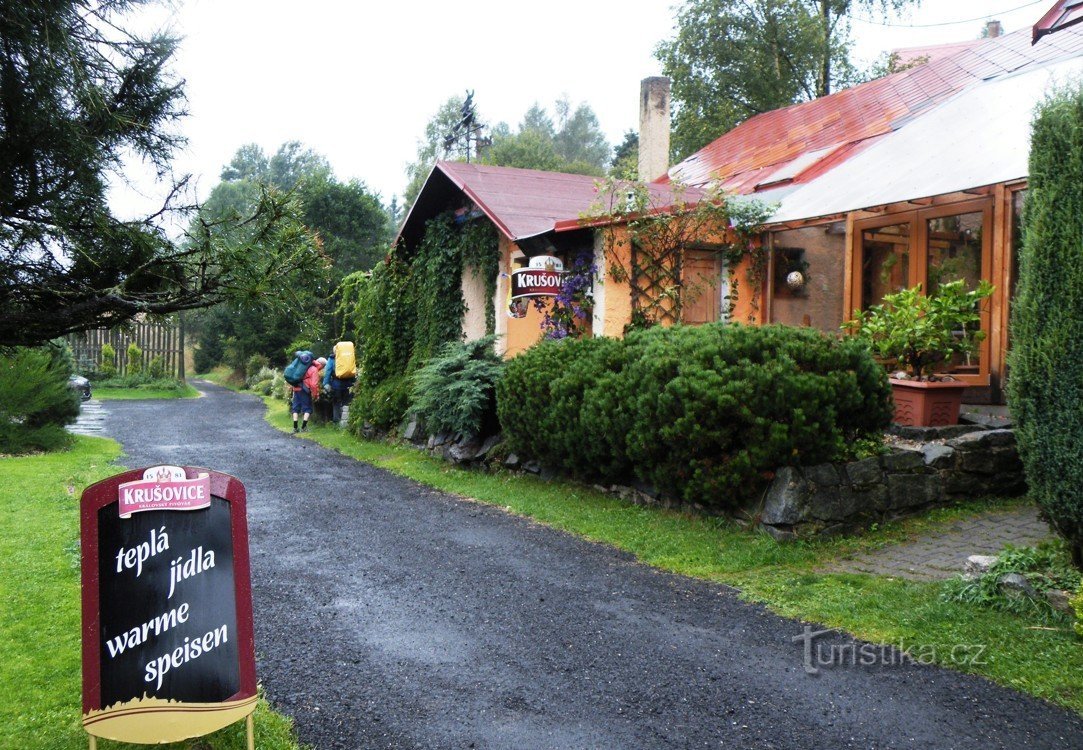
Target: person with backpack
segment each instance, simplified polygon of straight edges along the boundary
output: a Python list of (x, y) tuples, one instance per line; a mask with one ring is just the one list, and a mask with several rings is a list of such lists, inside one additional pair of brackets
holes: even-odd
[(351, 388), (356, 380), (356, 370), (353, 346), (352, 342), (344, 341), (336, 344), (330, 356), (324, 369), (323, 381), (325, 390), (329, 392), (331, 399), (333, 420), (337, 425), (341, 420), (343, 407), (349, 404), (352, 398)]
[[(300, 352), (297, 357), (303, 365), (305, 359), (303, 355), (308, 354), (309, 365), (300, 383), (292, 384), (293, 394), (291, 407), (294, 433), (307, 431), (308, 424), (313, 408), (314, 403), (318, 399), (320, 387), (320, 372), (327, 362), (326, 358), (320, 358), (314, 361), (311, 360), (311, 354), (307, 352)], [(298, 423), (299, 414), (302, 418), (300, 429)]]

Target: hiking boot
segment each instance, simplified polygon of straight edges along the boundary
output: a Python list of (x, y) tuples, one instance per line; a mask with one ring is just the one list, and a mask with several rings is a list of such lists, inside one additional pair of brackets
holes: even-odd
[(308, 430), (308, 425), (306, 424), (301, 427), (301, 432), (307, 432)]
[(300, 431), (299, 428), (295, 426), (294, 428), (293, 426), (293, 433), (296, 434)]

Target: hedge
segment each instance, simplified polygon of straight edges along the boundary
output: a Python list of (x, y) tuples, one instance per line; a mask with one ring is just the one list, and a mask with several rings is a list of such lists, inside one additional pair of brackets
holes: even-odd
[(1008, 402), (1016, 425), (1016, 433), (1030, 493), (1058, 532), (1068, 540), (1076, 566), (1083, 567), (1083, 416), (1083, 192), (1083, 89), (1077, 87), (1044, 104), (1034, 121), (1031, 145), (1029, 186), (1024, 214), (1024, 242), (1019, 257), (1018, 284), (1011, 315), (1012, 346), (1009, 352)]
[(585, 478), (619, 482), (639, 479), (672, 496), (713, 507), (729, 506), (758, 489), (770, 472), (781, 465), (817, 463), (833, 459), (848, 442), (878, 433), (888, 425), (893, 411), (886, 376), (859, 340), (835, 338), (811, 329), (712, 324), (695, 327), (656, 328), (631, 334), (623, 340), (591, 339), (544, 342), (511, 361), (498, 388), (498, 414), (512, 449)]

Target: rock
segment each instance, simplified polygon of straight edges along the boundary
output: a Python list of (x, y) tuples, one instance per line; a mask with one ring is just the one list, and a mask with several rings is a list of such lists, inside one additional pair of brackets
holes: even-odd
[(878, 457), (872, 457), (859, 461), (850, 463), (845, 466), (845, 472), (851, 484), (857, 486), (877, 484), (883, 481), (883, 474)]
[(448, 433), (440, 433), (431, 437), (430, 436), (429, 445), (430, 448), (442, 446), (451, 442), (454, 437)]
[(631, 487), (642, 495), (651, 500), (654, 500), (658, 498), (660, 494), (657, 489), (653, 486), (644, 482), (638, 481), (633, 481)]
[(894, 510), (910, 509), (925, 506), (941, 500), (941, 485), (939, 476), (924, 474), (894, 474), (887, 477), (889, 500), (889, 507)]
[(932, 440), (949, 439), (972, 433), (987, 430), (984, 426), (965, 424), (934, 426), (904, 426), (893, 423), (889, 428), (890, 433), (905, 439), (921, 442), (927, 442)]
[(1043, 592), (1044, 599), (1056, 610), (1066, 614), (1072, 615), (1074, 612), (1070, 603), (1071, 593), (1064, 590), (1051, 589)]
[(415, 417), (410, 420), (402, 434), (403, 439), (412, 442), (419, 437), (419, 423), (416, 417)]
[(537, 461), (532, 460), (524, 463), (522, 467), (524, 471), (535, 474), (539, 474), (541, 471), (541, 464)]
[(1005, 429), (1011, 429), (1014, 425), (1013, 421), (1011, 417), (986, 414), (975, 412), (961, 411), (959, 418), (960, 423), (966, 423), (994, 429), (1004, 428)]
[(494, 447), (502, 441), (502, 434), (497, 434), (491, 436), (484, 441), (475, 455), (475, 459), (479, 460), (485, 457), (492, 449)]
[(969, 433), (949, 440), (946, 444), (961, 451), (966, 451), (1015, 445), (1015, 438), (1014, 431), (1009, 429), (996, 429)]
[(916, 450), (900, 449), (890, 454), (881, 456), (881, 464), (886, 472), (903, 472), (912, 471), (924, 467), (925, 463), (922, 452)]
[(504, 462), (505, 467), (515, 469), (520, 466), (520, 459), (516, 453), (509, 453)]
[(931, 444), (925, 446), (922, 451), (924, 462), (926, 466), (936, 469), (947, 469), (954, 466), (956, 450), (950, 446), (938, 444)]
[(1036, 591), (1028, 580), (1023, 575), (1016, 573), (1008, 573), (999, 577), (997, 584), (1000, 591), (1004, 594), (1008, 596), (1022, 597), (1023, 596), (1034, 598), (1038, 596)]
[(806, 515), (821, 521), (836, 521), (845, 519), (856, 511), (853, 493), (847, 487), (844, 494), (838, 486), (816, 486), (811, 488), (807, 501)]
[(810, 467), (803, 467), (802, 472), (807, 480), (813, 484), (824, 487), (831, 487), (840, 485), (840, 478), (838, 470), (832, 463), (826, 463)]
[(475, 439), (464, 439), (451, 445), (447, 450), (447, 457), (457, 463), (466, 463), (474, 459), (480, 447), (480, 442)]
[(552, 480), (558, 478), (559, 474), (557, 471), (547, 466), (542, 466), (539, 471), (539, 475), (542, 480), (547, 482)]
[(976, 576), (986, 573), (997, 560), (997, 556), (981, 555), (972, 555), (968, 557), (964, 567), (964, 573)]
[(762, 523), (769, 525), (793, 525), (807, 518), (809, 487), (799, 470), (793, 467), (783, 467), (777, 472), (766, 493), (761, 518)]

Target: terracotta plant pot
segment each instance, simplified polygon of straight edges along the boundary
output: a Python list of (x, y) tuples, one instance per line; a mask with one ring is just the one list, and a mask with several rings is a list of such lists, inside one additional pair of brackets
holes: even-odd
[(895, 405), (894, 421), (898, 424), (906, 426), (943, 426), (957, 424), (964, 391), (969, 385), (958, 381), (943, 381), (931, 382), (890, 378)]

